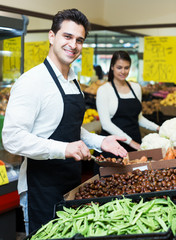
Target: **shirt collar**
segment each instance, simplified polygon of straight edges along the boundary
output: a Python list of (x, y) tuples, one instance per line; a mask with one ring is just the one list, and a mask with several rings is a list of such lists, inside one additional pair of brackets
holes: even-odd
[(49, 57), (48, 55), (47, 58), (47, 59), (54, 71), (57, 77), (58, 78), (64, 81), (71, 81), (77, 78), (77, 77), (72, 68), (69, 69), (68, 78), (68, 80), (65, 79), (62, 74), (53, 62)]

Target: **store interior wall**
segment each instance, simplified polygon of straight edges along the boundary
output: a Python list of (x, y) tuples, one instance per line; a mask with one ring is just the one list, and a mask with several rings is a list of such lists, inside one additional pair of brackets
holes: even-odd
[(134, 25), (157, 24), (175, 23), (176, 21), (176, 16), (175, 12), (176, 6), (176, 1), (174, 0), (167, 0), (169, 1), (161, 0), (147, 0), (149, 1), (141, 0), (104, 0), (104, 8), (103, 17), (105, 22), (106, 20), (106, 25), (109, 26), (114, 26), (119, 25), (117, 26)]
[[(170, 0), (166, 1), (164, 0), (146, 1), (136, 0), (130, 1), (132, 0), (88, 0), (90, 1), (82, 0), (75, 0), (74, 2), (71, 0), (64, 1), (58, 0), (41, 0), (33, 1), (35, 0), (28, 1), (16, 0), (15, 2), (11, 0), (1, 0), (1, 4), (8, 7), (17, 8), (38, 13), (54, 15), (56, 11), (68, 8), (77, 8), (85, 13), (91, 23), (100, 25), (106, 28), (107, 27), (114, 28), (114, 31), (124, 31), (138, 35), (143, 34), (143, 36), (176, 36), (176, 24), (174, 25), (176, 21), (176, 16), (175, 12), (176, 6), (176, 0)], [(38, 17), (28, 16), (29, 22), (27, 29), (27, 33), (25, 36), (25, 42), (45, 41), (48, 40), (48, 31), (51, 26), (52, 20)], [(143, 62), (140, 58), (139, 65), (139, 75), (138, 80), (142, 82), (142, 76)], [(139, 53), (143, 53), (143, 37), (141, 37), (139, 49)], [(153, 26), (158, 25), (163, 25), (164, 24), (170, 26), (162, 28)], [(29, 33), (32, 31), (36, 32), (38, 33)], [(39, 30), (42, 32), (37, 32)]]
[[(141, 30), (137, 31), (141, 31), (145, 34), (145, 30), (148, 32), (148, 35), (156, 35), (155, 32), (158, 33), (158, 29), (155, 28), (156, 32), (152, 27), (151, 29), (154, 34), (149, 34), (149, 29), (144, 29), (142, 29), (142, 26), (146, 25), (167, 24), (175, 24), (176, 22), (176, 16), (175, 12), (176, 6), (176, 0), (154, 0), (156, 1), (150, 0), (148, 1), (140, 0), (88, 0), (69, 0), (65, 1), (59, 0), (36, 0), (38, 1), (32, 0), (28, 1), (18, 0), (14, 1), (10, 0), (1, 0), (2, 5), (36, 12), (53, 15), (58, 10), (69, 8), (77, 8), (85, 13), (91, 23), (98, 24), (106, 27), (113, 26), (125, 27), (136, 26), (136, 25), (141, 26)], [(39, 19), (41, 20), (32, 25), (29, 25), (29, 29), (34, 27), (40, 29), (44, 28), (48, 28), (49, 24), (46, 19)], [(174, 25), (173, 32), (174, 30), (176, 35), (175, 25)], [(134, 30), (130, 28), (130, 31), (134, 31)]]

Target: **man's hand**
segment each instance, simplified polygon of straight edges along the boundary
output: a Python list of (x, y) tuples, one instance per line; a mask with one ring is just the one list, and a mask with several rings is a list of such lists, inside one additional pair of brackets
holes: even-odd
[(123, 141), (127, 140), (126, 139), (126, 138), (119, 137), (115, 135), (112, 135), (108, 136), (104, 139), (102, 143), (101, 148), (104, 151), (109, 152), (117, 156), (119, 156), (123, 157), (127, 156), (127, 151), (117, 142), (118, 140)]
[(88, 148), (83, 141), (79, 140), (80, 141), (71, 142), (73, 143), (68, 143), (67, 148), (66, 146), (65, 157), (68, 158), (73, 158), (77, 161), (84, 160), (91, 160), (91, 156), (90, 152)]

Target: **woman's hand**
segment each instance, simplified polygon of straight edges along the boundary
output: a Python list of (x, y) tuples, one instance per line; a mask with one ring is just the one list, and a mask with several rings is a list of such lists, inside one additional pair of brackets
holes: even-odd
[(131, 141), (129, 145), (133, 148), (137, 150), (141, 149), (140, 148), (140, 144), (132, 140)]
[(120, 140), (118, 141), (124, 141), (127, 139), (125, 138), (119, 137), (115, 135), (109, 135), (111, 136), (107, 136), (103, 141), (101, 147), (102, 151), (104, 151), (109, 152), (117, 156), (126, 157), (127, 155), (127, 151), (116, 141)]

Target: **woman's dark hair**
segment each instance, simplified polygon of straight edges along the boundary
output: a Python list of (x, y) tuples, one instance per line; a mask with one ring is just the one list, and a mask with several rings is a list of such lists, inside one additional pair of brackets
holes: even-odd
[(129, 55), (126, 51), (115, 51), (112, 57), (109, 70), (108, 75), (108, 81), (112, 82), (113, 78), (114, 78), (114, 74), (113, 73), (112, 67), (115, 65), (116, 61), (121, 59), (122, 60), (128, 61), (130, 64), (131, 66), (131, 59)]
[(83, 26), (85, 30), (85, 37), (87, 37), (89, 29), (90, 29), (90, 24), (87, 18), (83, 13), (78, 10), (73, 8), (74, 9), (68, 9), (61, 11), (58, 12), (53, 18), (53, 22), (51, 28), (51, 29), (55, 34), (60, 30), (62, 22), (65, 20), (70, 20), (78, 24), (83, 25)]

